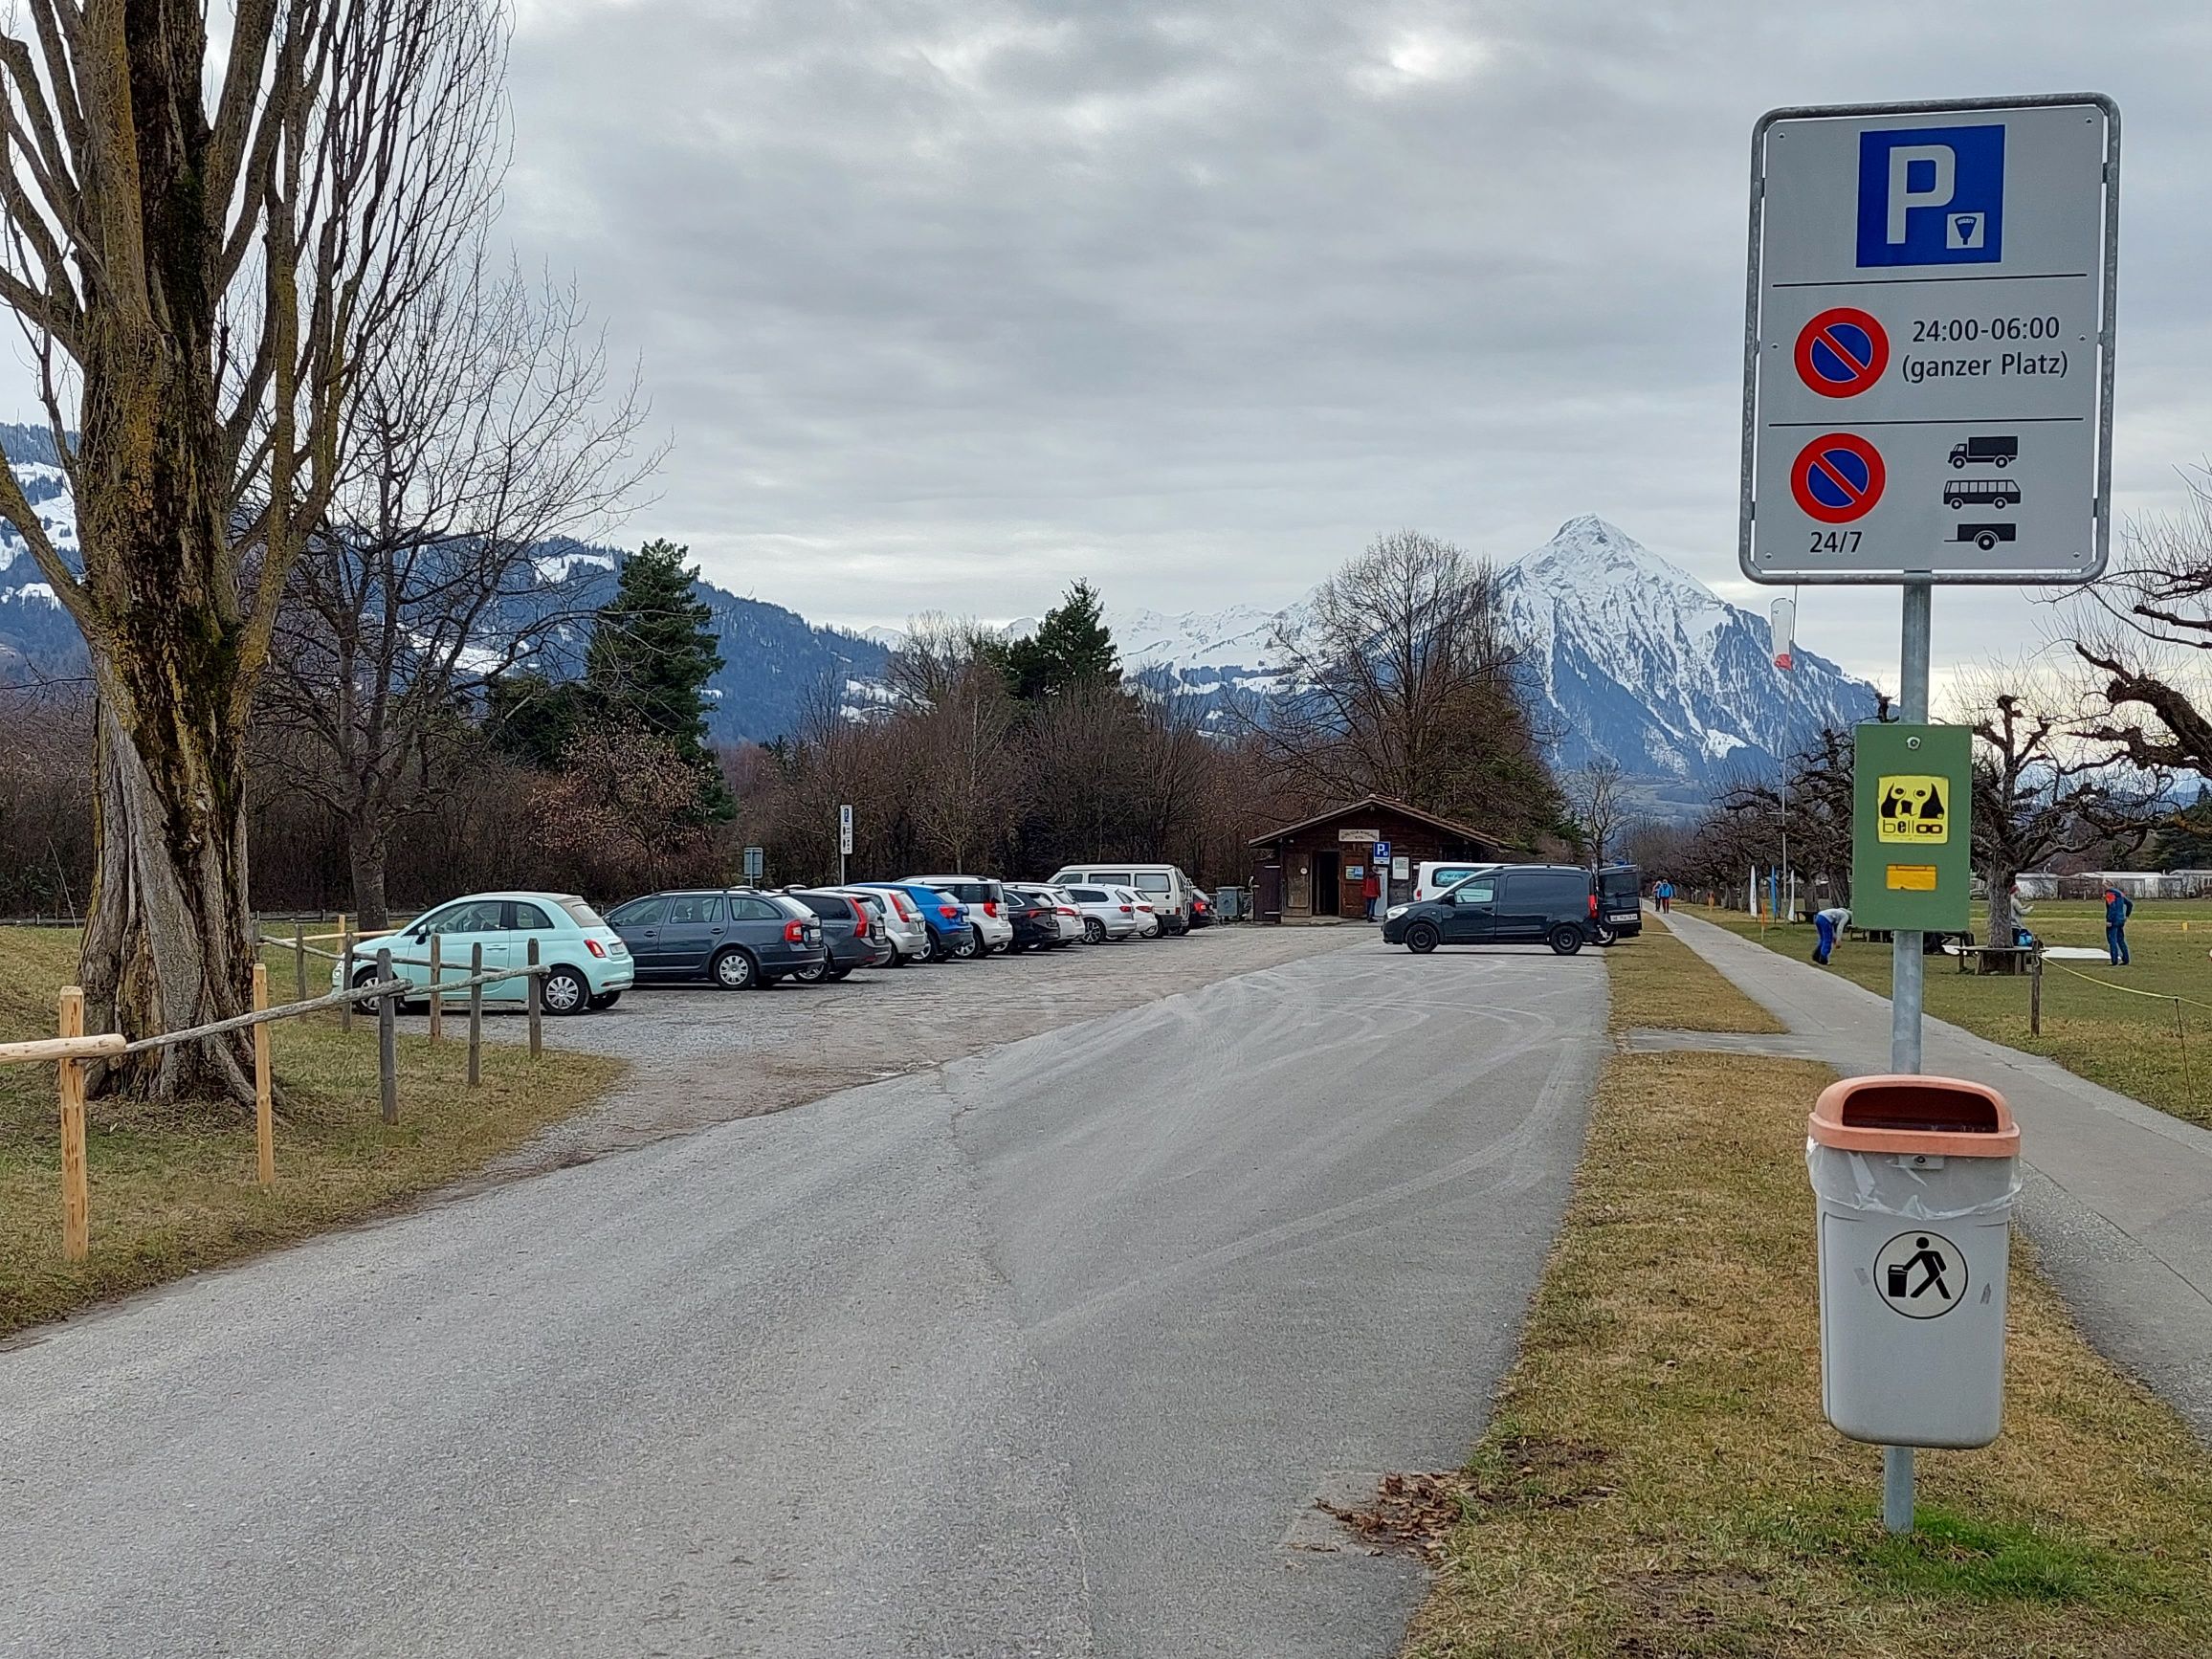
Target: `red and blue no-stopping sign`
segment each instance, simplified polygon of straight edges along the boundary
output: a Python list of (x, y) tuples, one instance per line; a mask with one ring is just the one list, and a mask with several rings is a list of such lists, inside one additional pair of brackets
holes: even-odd
[(1798, 506), (1810, 517), (1824, 523), (1838, 524), (1855, 521), (1878, 504), (1887, 478), (1881, 453), (1865, 438), (1850, 432), (1832, 432), (1814, 439), (1800, 452), (1791, 469), (1791, 490)]
[(1828, 398), (1852, 397), (1869, 388), (1880, 379), (1890, 359), (1890, 343), (1885, 329), (1874, 317), (1857, 308), (1836, 307), (1816, 314), (1801, 330), (1795, 347), (1795, 363), (1801, 380), (1813, 391)]

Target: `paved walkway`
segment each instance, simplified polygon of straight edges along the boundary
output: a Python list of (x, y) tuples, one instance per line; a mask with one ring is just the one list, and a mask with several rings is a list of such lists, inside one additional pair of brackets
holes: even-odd
[[(2021, 1126), (2026, 1175), (2021, 1212), (2042, 1258), (2089, 1337), (2102, 1352), (2131, 1369), (2184, 1414), (2201, 1437), (2212, 1441), (2212, 1133), (2082, 1078), (2056, 1065), (1931, 1018), (1924, 1021), (1924, 1070), (1987, 1083), (2002, 1093)], [(1679, 912), (1669, 918), (1678, 936), (1743, 991), (1788, 1025), (1792, 1039), (1848, 1076), (1889, 1070), (1889, 1002), (1847, 981)]]

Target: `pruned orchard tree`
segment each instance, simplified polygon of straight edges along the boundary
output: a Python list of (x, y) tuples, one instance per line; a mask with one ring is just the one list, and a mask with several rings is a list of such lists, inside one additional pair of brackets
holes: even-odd
[[(343, 425), (355, 389), (413, 303), (490, 208), (503, 157), (504, 16), (494, 0), (234, 0), (211, 42), (206, 5), (184, 0), (27, 0), (0, 45), (5, 165), (0, 166), (0, 297), (20, 318), (34, 353), (50, 424), (77, 501), (83, 570), (69, 567), (3, 464), (0, 506), (87, 641), (100, 707), (95, 756), (100, 849), (81, 966), (95, 1025), (141, 1035), (241, 1012), (250, 997), (245, 812), (247, 729), (288, 578), (341, 480)], [(197, 1093), (251, 1099), (250, 1049), (244, 1031), (122, 1062), (101, 1083), (154, 1099)]]
[(2141, 766), (2212, 773), (2212, 682), (2204, 669), (2212, 649), (2212, 472), (2200, 471), (2186, 476), (2189, 499), (2180, 512), (2132, 523), (2108, 573), (2088, 587), (2068, 616), (2068, 645), (2093, 675), (2094, 715), (2084, 730)]
[(1483, 821), (1513, 838), (1548, 830), (1559, 819), (1559, 795), (1537, 748), (1517, 678), (1522, 651), (1508, 623), (1494, 568), (1449, 543), (1410, 530), (1382, 535), (1316, 590), (1304, 616), (1279, 627), (1272, 645), (1285, 688), (1272, 700), (1235, 704), (1234, 720), (1265, 742), (1269, 756), (1316, 801), (1341, 801), (1373, 792), (1429, 810)]
[(2130, 765), (2082, 741), (2079, 724), (2055, 689), (2025, 671), (1994, 669), (1961, 682), (1954, 697), (1974, 736), (1972, 826), (1974, 862), (1988, 895), (1987, 942), (2010, 942), (2018, 926), (2014, 894), (2016, 877), (2056, 857), (2108, 847), (2130, 852), (2140, 846), (2166, 814), (2160, 806), (2171, 775)]
[(483, 736), (467, 716), (486, 702), (488, 689), (591, 612), (575, 599), (575, 564), (545, 565), (544, 543), (598, 530), (621, 508), (660, 456), (634, 447), (646, 409), (635, 378), (610, 391), (603, 343), (577, 294), (493, 266), (480, 239), (405, 311), (388, 342), (352, 388), (342, 435), (338, 488), (293, 570), (276, 627), (259, 723), (309, 741), (274, 745), (289, 785), (323, 805), (344, 835), (354, 909), (367, 929), (387, 925), (386, 873), (395, 832), (434, 804), (446, 770)]

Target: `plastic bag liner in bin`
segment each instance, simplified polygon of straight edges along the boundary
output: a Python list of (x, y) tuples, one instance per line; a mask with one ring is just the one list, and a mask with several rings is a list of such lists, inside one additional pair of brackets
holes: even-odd
[(1805, 1153), (1811, 1183), (1819, 1198), (1850, 1209), (1929, 1223), (2008, 1212), (2022, 1186), (2017, 1158), (1998, 1155), (1948, 1163), (1938, 1171), (1921, 1171), (1901, 1162), (1897, 1156), (1849, 1151), (1822, 1144), (1808, 1136)]

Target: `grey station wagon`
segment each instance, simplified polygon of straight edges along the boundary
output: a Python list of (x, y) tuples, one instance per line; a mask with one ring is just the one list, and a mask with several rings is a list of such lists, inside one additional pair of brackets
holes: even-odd
[(828, 959), (821, 924), (813, 913), (793, 899), (749, 890), (659, 892), (617, 906), (607, 918), (632, 954), (638, 984), (703, 980), (726, 989), (765, 988), (780, 979), (822, 966)]

